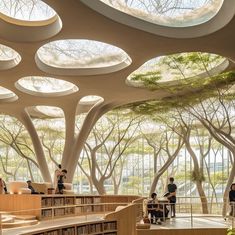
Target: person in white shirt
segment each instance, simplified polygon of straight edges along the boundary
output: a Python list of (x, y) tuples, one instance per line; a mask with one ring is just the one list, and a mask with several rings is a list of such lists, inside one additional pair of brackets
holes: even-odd
[(58, 164), (58, 166), (54, 173), (54, 180), (53, 185), (56, 193), (58, 185), (58, 179), (60, 174), (61, 176), (62, 168), (61, 164)]

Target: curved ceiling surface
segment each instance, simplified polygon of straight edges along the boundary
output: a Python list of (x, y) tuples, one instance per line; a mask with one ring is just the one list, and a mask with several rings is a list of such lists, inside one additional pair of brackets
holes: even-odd
[(77, 91), (78, 91), (78, 87), (71, 83), (67, 81), (62, 80), (49, 77), (31, 76), (27, 76), (29, 77), (24, 77), (18, 80), (15, 85), (20, 91), (27, 93), (31, 95), (42, 96), (61, 96), (71, 94)]
[(153, 23), (166, 26), (175, 27), (183, 27), (197, 25), (206, 22), (215, 16), (223, 4), (223, 0), (199, 0), (195, 1), (189, 0), (154, 0), (156, 1), (148, 0), (115, 0), (117, 1), (109, 0), (99, 0), (116, 9), (125, 13), (144, 20)]
[[(112, 45), (97, 41), (88, 40), (82, 39), (81, 40), (75, 39), (69, 39), (67, 40), (60, 40), (48, 43), (43, 46), (37, 51), (36, 60), (38, 67), (44, 71), (55, 73), (61, 73), (66, 74), (67, 70), (68, 75), (73, 72), (77, 75), (84, 74), (88, 75), (93, 74), (106, 73), (116, 71), (126, 67), (131, 63), (131, 60), (127, 54), (121, 49)], [(57, 69), (52, 71), (49, 69), (56, 69)]]
[(47, 20), (51, 18), (56, 15), (56, 12), (49, 6), (42, 1), (38, 0), (1, 0), (0, 3), (0, 13), (19, 20), (30, 21), (42, 21)]
[(165, 82), (174, 81), (196, 77), (202, 78), (205, 77), (213, 76), (220, 73), (226, 69), (229, 63), (227, 59), (221, 56), (215, 54), (196, 52), (190, 52), (188, 53), (182, 53), (165, 56), (157, 57), (152, 59), (148, 61), (135, 71), (127, 78), (127, 82), (133, 85), (142, 86), (144, 82), (151, 82), (160, 83)]
[[(169, 27), (158, 25), (125, 13), (99, 0), (71, 0), (71, 4), (65, 1), (42, 0), (52, 7), (59, 14), (45, 21), (21, 21), (11, 17), (11, 21), (4, 20), (8, 16), (0, 13), (0, 43), (13, 49), (20, 54), (21, 62), (14, 68), (8, 63), (17, 53), (4, 54), (6, 50), (1, 48), (2, 58), (0, 62), (0, 74), (1, 86), (14, 92), (18, 97), (17, 102), (5, 102), (10, 100), (5, 99), (0, 102), (1, 112), (8, 111), (15, 116), (20, 116), (25, 108), (40, 105), (63, 107), (67, 115), (75, 113), (77, 107), (79, 112), (90, 110), (90, 105), (77, 105), (83, 96), (100, 95), (105, 101), (99, 105), (95, 105), (94, 110), (95, 115), (124, 104), (155, 99), (160, 100), (172, 95), (172, 91), (155, 89), (153, 93), (152, 89), (137, 89), (138, 79), (138, 74), (144, 74), (146, 78), (151, 78), (151, 70), (148, 75), (146, 70), (134, 71), (153, 57), (171, 55), (175, 53), (197, 51), (214, 53), (229, 58), (229, 62), (223, 58), (217, 63), (213, 63), (208, 66), (209, 73), (217, 74), (229, 65), (225, 71), (229, 73), (234, 69), (235, 34), (233, 30), (235, 26), (235, 5), (232, 0), (225, 0), (217, 14), (210, 20), (205, 23), (191, 27)], [(50, 77), (67, 81), (79, 86), (80, 91), (70, 95), (62, 96), (59, 91), (53, 87), (45, 91), (42, 85), (30, 88), (31, 80), (25, 86), (19, 85), (18, 80), (32, 75)], [(68, 39), (72, 39), (79, 43), (81, 39), (89, 39), (111, 43), (104, 45), (108, 47), (112, 45), (117, 46), (129, 53), (123, 57), (119, 50), (108, 52), (104, 47), (98, 48), (96, 43), (93, 47), (86, 43), (81, 49), (72, 43)], [(177, 89), (179, 72), (176, 77), (170, 77), (176, 73), (160, 69), (162, 73), (167, 75), (161, 82), (171, 81), (165, 87), (176, 84)], [(202, 77), (206, 75), (203, 70), (197, 69), (191, 74), (187, 68), (183, 67), (187, 79), (198, 74)], [(199, 87), (195, 86), (188, 87), (186, 83), (185, 87), (179, 85), (181, 89), (177, 94), (184, 94)], [(152, 69), (154, 74), (159, 69), (154, 63), (147, 66)], [(129, 74), (131, 79), (132, 86), (128, 86), (125, 82)], [(63, 22), (63, 29), (59, 31), (59, 21)], [(40, 56), (45, 57), (43, 62), (39, 56), (38, 50), (43, 52)], [(131, 66), (125, 67), (130, 61), (129, 56), (132, 60)], [(10, 91), (6, 95), (14, 96)], [(12, 0), (12, 4), (19, 1)], [(89, 41), (90, 45), (96, 41)], [(160, 63), (157, 58), (155, 64)], [(65, 94), (63, 89), (61, 94)], [(68, 40), (69, 43), (63, 43)], [(88, 76), (79, 76), (83, 74)], [(0, 2), (8, 2), (5, 0)]]

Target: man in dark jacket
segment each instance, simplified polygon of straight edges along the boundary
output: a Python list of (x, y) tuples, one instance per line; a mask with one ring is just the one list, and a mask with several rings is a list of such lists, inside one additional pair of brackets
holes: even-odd
[(174, 185), (174, 178), (172, 177), (169, 178), (170, 183), (168, 185), (168, 193), (169, 193), (167, 197), (171, 205), (171, 217), (175, 217), (175, 209), (176, 197), (176, 193), (177, 187), (175, 183)]

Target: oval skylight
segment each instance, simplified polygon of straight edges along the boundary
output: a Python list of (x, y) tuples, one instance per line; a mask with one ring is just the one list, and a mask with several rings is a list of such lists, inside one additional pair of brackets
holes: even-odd
[(148, 61), (130, 75), (127, 79), (128, 83), (135, 86), (144, 86), (144, 84), (155, 84), (165, 82), (181, 80), (196, 77), (201, 78), (210, 77), (220, 73), (226, 69), (229, 63), (227, 59), (218, 55), (214, 54), (205, 53), (197, 52), (192, 52), (190, 53), (185, 53), (175, 54), (167, 56), (163, 56), (152, 59)]
[(119, 0), (115, 1), (107, 0), (99, 0), (118, 10), (125, 13), (144, 20), (153, 23), (166, 26), (175, 27), (183, 27), (197, 25), (205, 22), (209, 20), (215, 16), (223, 4), (223, 0), (199, 0), (195, 1), (189, 0), (154, 0), (156, 1), (148, 0)]
[(61, 96), (70, 94), (75, 92), (78, 91), (78, 87), (71, 83), (66, 81), (49, 77), (30, 76), (28, 77), (24, 77), (18, 80), (15, 84), (16, 87), (21, 91), (27, 93), (31, 95), (40, 96)]
[(0, 70), (3, 70), (8, 69), (14, 67), (21, 61), (21, 57), (20, 56), (16, 51), (9, 47), (4, 45), (0, 44)]
[(5, 87), (0, 86), (0, 100), (2, 101), (6, 100), (6, 101), (10, 100), (8, 101), (12, 100), (13, 101), (17, 99), (18, 98), (15, 93), (14, 93), (8, 89), (4, 88)]
[(80, 98), (79, 104), (86, 105), (92, 105), (96, 103), (101, 100), (103, 100), (103, 98), (99, 96), (91, 95), (90, 96), (86, 96), (81, 99)]
[(64, 117), (64, 113), (62, 109), (57, 107), (51, 106), (37, 106), (35, 107), (36, 111), (37, 111), (45, 115), (50, 117), (57, 118)]
[(19, 20), (30, 21), (42, 21), (47, 20), (51, 18), (56, 15), (56, 13), (52, 8), (42, 1), (38, 0), (1, 0), (0, 3), (0, 13)]
[(55, 74), (64, 75), (87, 75), (100, 74), (112, 72), (122, 69), (128, 66), (131, 62), (131, 60), (127, 54), (121, 49), (112, 45), (101, 42), (89, 40), (82, 40), (71, 39), (67, 40), (61, 40), (48, 43), (41, 47), (37, 52), (36, 58), (36, 62), (38, 66), (41, 70)]

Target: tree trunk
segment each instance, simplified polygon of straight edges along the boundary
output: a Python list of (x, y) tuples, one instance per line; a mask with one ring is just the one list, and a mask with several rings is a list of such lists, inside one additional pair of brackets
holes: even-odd
[(168, 160), (166, 162), (161, 168), (154, 176), (154, 178), (152, 182), (150, 190), (150, 195), (149, 193), (150, 197), (152, 193), (155, 192), (157, 184), (159, 180), (159, 179), (162, 175), (167, 169), (170, 165), (175, 159), (178, 153), (178, 151), (176, 155), (175, 153), (172, 157), (168, 157)]
[[(71, 135), (66, 135), (67, 138), (73, 138), (71, 139), (66, 139), (66, 146), (70, 145), (70, 148), (66, 147), (66, 152), (63, 153), (62, 164), (63, 167), (68, 170), (66, 181), (71, 183), (73, 179), (79, 157), (86, 140), (90, 132), (95, 124), (96, 124), (97, 120), (113, 106), (110, 104), (103, 105), (102, 102), (99, 102), (91, 108), (87, 115), (85, 119), (78, 135), (75, 140)], [(66, 127), (66, 131), (68, 131), (67, 129)]]
[(93, 184), (97, 190), (99, 195), (106, 195), (106, 191), (104, 187), (104, 180), (95, 180), (97, 179), (93, 180)]
[(203, 188), (202, 183), (201, 181), (196, 181), (196, 184), (197, 188), (200, 198), (200, 199), (202, 206), (202, 213), (205, 214), (209, 214), (208, 205), (207, 197), (206, 196)]
[[(195, 178), (195, 181), (200, 198), (202, 206), (202, 210), (203, 214), (208, 214), (209, 212), (208, 208), (208, 204), (206, 196), (204, 190), (202, 186), (202, 182), (201, 179), (199, 179)], [(200, 170), (197, 158), (194, 152), (191, 147), (190, 142), (188, 138), (190, 137), (188, 136), (189, 137), (185, 139), (185, 142), (186, 148), (188, 151), (193, 160), (194, 165), (194, 169), (195, 175), (201, 175), (201, 170)]]

